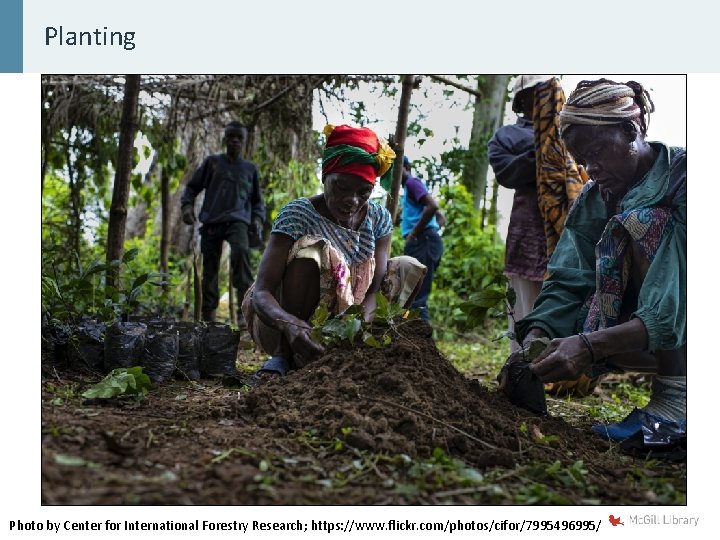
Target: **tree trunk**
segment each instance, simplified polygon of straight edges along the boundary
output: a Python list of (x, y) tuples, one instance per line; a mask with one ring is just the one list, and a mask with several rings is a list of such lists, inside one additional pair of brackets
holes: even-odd
[(233, 271), (230, 257), (228, 257), (228, 305), (230, 321), (233, 326), (237, 324), (236, 310), (235, 303), (235, 289), (233, 283)]
[(498, 220), (498, 208), (497, 208), (499, 189), (499, 185), (496, 178), (493, 178), (492, 185), (492, 193), (488, 215), (488, 219), (487, 224), (496, 228)]
[(471, 134), (468, 151), (463, 170), (462, 182), (472, 195), (475, 208), (479, 209), (483, 203), (487, 186), (488, 159), (487, 154), (487, 143), (499, 126), (502, 118), (509, 75), (478, 75), (477, 80), (478, 93), (484, 98), (476, 97), (475, 101)]
[(201, 280), (202, 272), (200, 268), (200, 257), (199, 248), (194, 247), (192, 254), (192, 275), (193, 281), (194, 303), (194, 320), (197, 322), (201, 321), (202, 301), (202, 289)]
[(47, 119), (48, 113), (44, 104), (47, 99), (47, 93), (45, 92), (43, 99), (43, 103), (41, 106), (41, 145), (42, 149), (41, 172), (41, 201), (44, 190), (44, 184), (47, 172), (50, 150), (50, 137), (49, 128), (47, 124)]
[[(492, 192), (488, 214), (487, 225), (492, 227), (497, 228), (498, 220), (499, 219), (498, 208), (499, 184), (496, 177), (493, 175), (492, 184)], [(499, 120), (496, 127), (496, 130), (502, 126), (504, 122), (505, 100), (502, 100), (500, 104), (500, 113)], [(483, 219), (483, 225), (485, 222)]]
[(70, 238), (70, 243), (73, 252), (69, 257), (76, 256), (78, 261), (80, 260), (80, 240), (82, 224), (81, 215), (81, 208), (82, 202), (81, 191), (81, 184), (79, 176), (76, 172), (73, 165), (71, 147), (71, 137), (72, 127), (68, 132), (68, 142), (65, 148), (66, 152), (66, 161), (68, 173), (69, 185), (70, 194), (69, 194), (72, 218), (72, 224)]
[(401, 185), (404, 148), (407, 130), (409, 107), (411, 95), (416, 78), (412, 75), (404, 75), (402, 78), (402, 88), (395, 134), (395, 147), (396, 155), (393, 172), (392, 185), (386, 203), (386, 207), (389, 211), (391, 215), (393, 224), (396, 218), (400, 186)]
[[(147, 225), (149, 214), (148, 205), (143, 198), (139, 198), (135, 205), (128, 208), (125, 229), (125, 239), (138, 238), (145, 238), (147, 232)], [(156, 151), (146, 173), (142, 182), (142, 185), (155, 191), (154, 180), (157, 175), (157, 170), (161, 166), (159, 158), (159, 152)], [(150, 232), (154, 235), (154, 230)]]
[[(189, 269), (186, 273), (185, 299), (181, 313), (180, 320), (187, 321), (189, 318), (190, 307), (192, 298), (193, 282), (193, 271)], [(189, 256), (186, 261), (190, 261)]]
[[(140, 75), (126, 75), (118, 149), (118, 154), (108, 228), (106, 261), (109, 263), (114, 260), (122, 260), (124, 248), (125, 227), (127, 216), (127, 209), (133, 160), (133, 147), (137, 129), (137, 109), (140, 84)], [(119, 288), (120, 266), (107, 269), (106, 284)]]
[[(169, 256), (170, 217), (170, 189), (169, 185), (170, 181), (169, 175), (166, 167), (162, 167), (161, 178), (161, 226), (160, 249), (160, 272), (164, 274), (163, 278), (163, 282), (167, 281), (169, 270), (168, 260)], [(163, 294), (168, 293), (168, 284), (163, 284)]]

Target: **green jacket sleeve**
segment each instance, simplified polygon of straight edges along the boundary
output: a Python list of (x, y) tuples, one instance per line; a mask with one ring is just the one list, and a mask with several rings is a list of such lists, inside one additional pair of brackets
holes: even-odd
[(687, 255), (686, 244), (686, 172), (684, 156), (682, 161), (674, 166), (670, 176), (670, 184), (680, 184), (673, 196), (671, 206), (673, 210), (672, 219), (666, 229), (655, 256), (649, 268), (638, 297), (638, 308), (634, 315), (642, 320), (648, 333), (648, 347), (649, 351), (677, 349), (686, 343), (686, 329), (687, 309), (686, 286)]
[(546, 332), (550, 338), (567, 337), (576, 333), (586, 314), (585, 301), (595, 288), (595, 245), (601, 236), (606, 220), (606, 213), (596, 190), (586, 188), (569, 214), (564, 231), (548, 264), (548, 274), (531, 313), (516, 324), (517, 338), (521, 341), (532, 327), (539, 328)]

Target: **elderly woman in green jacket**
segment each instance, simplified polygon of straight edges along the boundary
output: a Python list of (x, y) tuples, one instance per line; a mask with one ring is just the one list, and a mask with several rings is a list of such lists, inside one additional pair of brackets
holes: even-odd
[(659, 421), (686, 428), (686, 150), (646, 140), (649, 114), (655, 109), (646, 90), (637, 82), (621, 84), (605, 79), (581, 82), (565, 104), (560, 118), (562, 138), (578, 163), (584, 165), (592, 181), (587, 184), (569, 214), (563, 235), (548, 265), (548, 275), (532, 312), (518, 323), (515, 331), (525, 345), (537, 337), (551, 338), (550, 344), (530, 365), (530, 369), (543, 383), (577, 378), (582, 374), (594, 377), (611, 371), (654, 373), (650, 403), (643, 409), (636, 409), (623, 421), (607, 426), (593, 426), (594, 431), (612, 440), (624, 440), (642, 431), (642, 426)]

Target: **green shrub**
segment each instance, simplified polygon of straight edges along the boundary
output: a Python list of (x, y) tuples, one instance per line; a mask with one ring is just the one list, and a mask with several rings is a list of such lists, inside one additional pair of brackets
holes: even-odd
[[(51, 255), (52, 251), (44, 252), (41, 279), (41, 306), (44, 314), (50, 320), (69, 322), (79, 319), (83, 316), (96, 317), (107, 322), (118, 320), (136, 312), (143, 300), (146, 305), (149, 301), (147, 296), (143, 298), (140, 294), (146, 294), (147, 285), (163, 286), (162, 274), (138, 267), (134, 262), (140, 252), (139, 248), (132, 248), (125, 251), (122, 261), (116, 260), (106, 263), (98, 258), (85, 265), (77, 255), (75, 264), (53, 261)], [(107, 269), (121, 267), (123, 285), (119, 288), (108, 286), (104, 280)]]
[(494, 227), (481, 228), (481, 218), (479, 212), (475, 210), (471, 196), (463, 185), (456, 184), (441, 187), (441, 205), (447, 219), (447, 224), (443, 231), (444, 253), (433, 281), (433, 291), (430, 297), (429, 306), (432, 319), (442, 325), (462, 330), (467, 328), (468, 317), (459, 307), (473, 295), (503, 274), (504, 264), (504, 245)]

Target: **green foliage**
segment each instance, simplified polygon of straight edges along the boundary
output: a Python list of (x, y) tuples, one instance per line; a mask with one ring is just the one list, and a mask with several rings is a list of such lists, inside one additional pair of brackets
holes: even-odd
[(316, 452), (325, 452), (330, 451), (339, 452), (347, 448), (347, 444), (344, 439), (352, 432), (352, 427), (346, 426), (340, 427), (340, 436), (336, 436), (331, 438), (327, 438), (321, 437), (316, 427), (300, 433), (298, 437), (302, 443)]
[(634, 407), (641, 408), (646, 406), (649, 401), (650, 392), (650, 388), (648, 384), (634, 385), (625, 380), (622, 380), (611, 387), (609, 393), (609, 398), (588, 406), (587, 412), (590, 417), (595, 418), (604, 423), (612, 423), (620, 420), (629, 414)]
[(41, 245), (44, 256), (47, 251), (53, 252), (53, 260), (57, 263), (74, 264), (77, 251), (82, 252), (84, 260), (91, 260), (94, 256), (99, 258), (102, 254), (97, 247), (106, 237), (105, 203), (97, 198), (90, 189), (80, 192), (79, 187), (72, 188), (66, 179), (58, 175), (50, 174), (45, 178), (42, 200), (42, 216)]
[[(135, 290), (134, 284), (142, 282), (143, 286), (138, 288), (132, 298), (132, 303), (127, 305), (127, 314), (174, 316), (178, 306), (184, 302), (186, 277), (184, 267), (187, 261), (186, 257), (178, 253), (171, 252), (168, 261), (168, 275), (155, 271), (159, 265), (158, 256), (160, 249), (160, 235), (145, 235), (145, 237), (126, 240), (125, 245), (126, 252), (134, 251), (135, 255), (131, 265), (124, 265), (123, 283), (132, 283), (130, 291)], [(149, 224), (147, 229), (152, 230), (153, 226)]]
[(69, 265), (63, 262), (55, 263), (52, 257), (53, 251), (44, 254), (43, 269), (41, 276), (41, 291), (42, 309), (51, 319), (69, 322), (77, 319), (84, 315), (96, 317), (108, 322), (119, 319), (133, 311), (140, 304), (140, 293), (146, 284), (163, 285), (163, 281), (150, 281), (162, 275), (156, 272), (126, 272), (125, 280), (129, 285), (119, 288), (105, 285), (105, 273), (108, 268), (127, 267), (137, 256), (139, 251), (136, 247), (126, 251), (121, 262), (117, 260), (106, 263), (96, 259), (85, 266), (77, 255), (75, 265)]
[(388, 345), (392, 342), (392, 335), (397, 333), (397, 320), (412, 319), (417, 318), (417, 313), (413, 313), (405, 309), (397, 303), (391, 303), (382, 293), (376, 293), (376, 308), (372, 323), (365, 331), (363, 337), (363, 342), (368, 345), (375, 348), (382, 348)]
[(572, 502), (569, 498), (558, 493), (548, 486), (544, 484), (535, 482), (530, 482), (521, 486), (517, 490), (507, 494), (514, 504), (533, 505), (570, 505)]
[(325, 345), (339, 345), (347, 342), (351, 347), (361, 333), (363, 343), (372, 347), (381, 348), (390, 344), (392, 340), (392, 333), (396, 332), (397, 325), (396, 320), (400, 318), (405, 319), (410, 316), (410, 312), (402, 308), (399, 304), (390, 302), (385, 296), (378, 292), (376, 296), (376, 307), (373, 321), (369, 323), (364, 321), (364, 312), (362, 306), (358, 305), (351, 306), (341, 313), (333, 317), (325, 304), (321, 303), (316, 309), (310, 322), (313, 328), (311, 335), (312, 339)]
[(560, 492), (570, 489), (587, 504), (599, 504), (598, 500), (594, 498), (597, 488), (588, 481), (588, 470), (580, 459), (568, 465), (557, 460), (552, 463), (533, 461), (516, 471), (523, 481), (517, 488), (507, 492), (506, 497), (510, 498), (514, 504), (540, 504), (563, 505), (571, 504), (572, 500)]
[(111, 398), (123, 395), (145, 395), (152, 386), (149, 377), (143, 373), (143, 368), (139, 366), (128, 368), (119, 368), (112, 371), (102, 380), (84, 392), (82, 393), (82, 397), (88, 399), (104, 399)]
[[(42, 113), (44, 118), (42, 137), (43, 188), (42, 197), (42, 250), (57, 246), (70, 247), (59, 253), (59, 259), (70, 265), (76, 253), (81, 253), (84, 261), (91, 260), (93, 256), (85, 257), (85, 251), (104, 239), (102, 227), (106, 221), (112, 193), (111, 182), (114, 170), (112, 164), (117, 157), (122, 101), (122, 94), (101, 86), (80, 84), (69, 86), (43, 85)], [(102, 254), (95, 252), (94, 256), (99, 258)]]
[(398, 226), (393, 228), (391, 243), (390, 258), (400, 256), (404, 254), (404, 240), (401, 233), (401, 228)]
[(534, 471), (541, 477), (548, 477), (561, 483), (566, 486), (577, 488), (584, 488), (587, 483), (587, 471), (582, 460), (575, 461), (571, 466), (564, 466), (557, 460), (551, 464), (543, 466), (541, 471)]
[(507, 359), (510, 352), (509, 344), (505, 341), (493, 341), (492, 337), (502, 328), (506, 328), (507, 324), (506, 319), (489, 319), (484, 326), (476, 330), (471, 339), (459, 339), (457, 335), (449, 332), (447, 338), (437, 340), (437, 346), (440, 351), (461, 373), (470, 378), (477, 378), (485, 387), (496, 388), (496, 376)]
[[(423, 156), (413, 159), (413, 166), (414, 174), (424, 179), (429, 189), (432, 190), (436, 188), (453, 184), (458, 179), (462, 172), (462, 165), (464, 157), (467, 151), (458, 146), (448, 151), (444, 152), (439, 156)], [(459, 139), (455, 139), (454, 143), (459, 145)], [(418, 144), (422, 140), (424, 139), (418, 139)]]
[(367, 122), (366, 115), (366, 107), (363, 101), (359, 101), (351, 104), (353, 123), (358, 126), (363, 126)]
[[(146, 294), (148, 283), (159, 284), (158, 266), (159, 238), (150, 236), (126, 243), (126, 261), (105, 264), (105, 240), (107, 236), (108, 209), (111, 201), (110, 181), (114, 172), (112, 164), (117, 156), (122, 94), (103, 88), (80, 85), (72, 89), (75, 98), (68, 101), (68, 96), (50, 86), (45, 87), (43, 110), (50, 111), (52, 122), (48, 123), (42, 148), (45, 167), (42, 198), (42, 299), (44, 311), (58, 320), (70, 320), (86, 314), (108, 321), (137, 310), (140, 305), (159, 296)], [(134, 162), (149, 158), (154, 150), (157, 164), (170, 178), (170, 189), (176, 189), (186, 165), (185, 157), (179, 153), (179, 140), (169, 136), (161, 121), (149, 114), (140, 116), (140, 129), (148, 138), (150, 145), (143, 143), (135, 149)], [(149, 215), (154, 215), (159, 201), (159, 174), (144, 178), (135, 171), (131, 178), (131, 204), (144, 201)], [(119, 289), (105, 286), (104, 274), (108, 268), (121, 266), (125, 285)], [(68, 114), (64, 121), (55, 117), (56, 98), (60, 100), (60, 115)], [(128, 269), (126, 263), (138, 255), (142, 257)], [(166, 304), (170, 300), (166, 294), (160, 299)]]
[(314, 162), (303, 162), (292, 160), (286, 164), (276, 164), (269, 161), (269, 156), (264, 156), (261, 151), (256, 158), (260, 168), (261, 178), (265, 179), (266, 184), (263, 189), (269, 219), (274, 220), (281, 208), (289, 202), (297, 198), (308, 197), (318, 193), (321, 185), (318, 179), (318, 164)]
[[(444, 252), (442, 260), (435, 274), (432, 293), (429, 306), (433, 320), (439, 321), (446, 326), (462, 330), (470, 328), (477, 324), (480, 317), (487, 314), (493, 299), (499, 300), (503, 293), (504, 246), (493, 227), (481, 229), (480, 216), (473, 206), (472, 197), (461, 184), (445, 186), (441, 189), (442, 205), (448, 224), (443, 232)], [(477, 304), (474, 309), (470, 305), (473, 301)]]
[(658, 462), (654, 460), (648, 460), (643, 462), (644, 468), (636, 468), (627, 475), (626, 482), (631, 485), (635, 485), (639, 491), (647, 493), (652, 493), (654, 502), (661, 505), (687, 505), (686, 494), (676, 489), (672, 478), (660, 475), (654, 470), (657, 466)]
[(52, 396), (50, 403), (57, 406), (62, 405), (73, 400), (78, 397), (78, 385), (75, 383), (58, 386), (53, 383), (46, 383), (44, 390)]
[(471, 294), (467, 300), (460, 305), (460, 308), (467, 317), (466, 326), (469, 328), (474, 328), (484, 321), (489, 310), (495, 308), (505, 308), (508, 295), (508, 289), (506, 284), (507, 278), (501, 274), (497, 276), (485, 276), (481, 285), (482, 289), (477, 292)]
[[(43, 272), (41, 276), (41, 289), (42, 309), (54, 319), (68, 321), (79, 318), (83, 314), (95, 315), (107, 320), (114, 318), (115, 313), (111, 306), (105, 305), (103, 289), (104, 274), (109, 265), (96, 259), (86, 266), (76, 256), (76, 264), (72, 266), (62, 262), (54, 263), (51, 253), (45, 252), (46, 257)], [(110, 264), (115, 267), (119, 266), (119, 261), (114, 261)]]
[[(169, 188), (171, 192), (175, 191), (178, 187), (181, 179), (185, 172), (188, 165), (186, 156), (181, 151), (181, 140), (177, 137), (173, 137), (165, 123), (159, 119), (154, 119), (146, 128), (144, 132), (150, 143), (151, 147), (144, 147), (145, 153), (145, 159), (149, 158), (152, 150), (156, 152), (154, 158), (162, 171), (162, 174), (167, 176), (169, 180)], [(149, 185), (144, 188), (154, 193), (153, 197), (155, 197), (159, 190), (158, 186)], [(153, 206), (149, 202), (147, 206)], [(144, 200), (144, 194), (141, 194)]]
[(450, 487), (468, 487), (481, 484), (484, 480), (483, 475), (478, 471), (468, 466), (461, 460), (451, 457), (440, 448), (434, 448), (431, 458), (424, 460), (406, 460), (408, 467), (407, 474), (410, 479), (414, 480), (414, 484), (401, 483), (395, 486), (396, 491), (405, 494), (412, 494), (419, 491), (434, 490)]
[(214, 450), (210, 451), (216, 456), (211, 460), (211, 463), (216, 464), (221, 463), (229, 458), (234, 455), (239, 455), (255, 459), (259, 459), (256, 454), (244, 448), (238, 447), (232, 447), (227, 450), (223, 451)]
[(391, 303), (382, 293), (376, 293), (376, 309), (374, 315), (374, 321), (383, 324), (392, 325), (397, 317), (402, 316), (406, 311), (403, 307), (396, 303)]
[(312, 339), (325, 345), (336, 345), (346, 340), (351, 345), (353, 345), (356, 335), (361, 331), (363, 314), (362, 307), (357, 305), (351, 306), (343, 312), (334, 317), (330, 317), (330, 312), (325, 304), (321, 303), (317, 308), (311, 320), (311, 324), (313, 327), (311, 334)]
[[(148, 281), (152, 278), (156, 278), (161, 275), (156, 272), (143, 272), (134, 277), (127, 288), (118, 288), (106, 285), (105, 290), (106, 302), (111, 299), (112, 305), (122, 310), (127, 314), (139, 304), (138, 299), (142, 285), (146, 283), (152, 283), (156, 285), (161, 285), (161, 283)], [(122, 265), (126, 265), (131, 261), (135, 260), (139, 252), (139, 248), (133, 248), (124, 252), (122, 260)], [(124, 281), (129, 282), (127, 274)]]

